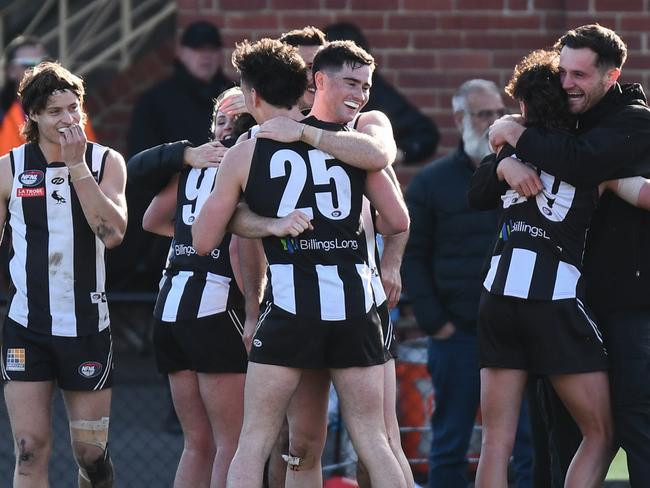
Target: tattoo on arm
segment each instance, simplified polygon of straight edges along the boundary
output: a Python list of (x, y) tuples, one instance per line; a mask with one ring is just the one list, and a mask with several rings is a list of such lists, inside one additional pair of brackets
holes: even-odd
[(95, 233), (100, 240), (105, 243), (107, 238), (115, 234), (115, 229), (107, 225), (105, 219), (100, 219), (100, 221), (95, 229)]

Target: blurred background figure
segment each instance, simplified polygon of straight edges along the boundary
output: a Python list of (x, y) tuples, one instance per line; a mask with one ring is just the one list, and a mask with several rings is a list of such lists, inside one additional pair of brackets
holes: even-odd
[[(214, 103), (219, 94), (235, 84), (224, 76), (222, 69), (222, 42), (220, 32), (214, 24), (204, 21), (198, 21), (188, 25), (182, 33), (176, 51), (176, 58), (172, 75), (149, 88), (137, 101), (134, 107), (128, 137), (128, 157), (144, 150), (164, 143), (186, 140), (197, 147), (212, 139), (211, 126)], [(108, 255), (110, 273), (108, 279), (112, 290), (156, 292), (170, 239), (151, 234), (142, 230), (142, 217), (154, 194), (140, 186), (136, 187), (129, 183), (126, 192), (129, 209), (129, 222), (124, 244)]]
[[(5, 69), (5, 83), (0, 94), (0, 118), (2, 122), (0, 126), (0, 156), (6, 153), (13, 148), (24, 144), (25, 140), (20, 131), (26, 117), (17, 95), (18, 86), (26, 70), (35, 66), (42, 61), (50, 57), (40, 39), (34, 36), (17, 36), (5, 49), (4, 63)], [(96, 137), (90, 125), (87, 120), (84, 129), (88, 140), (95, 141)]]
[[(411, 180), (406, 193), (406, 200), (411, 218), (411, 230), (402, 265), (402, 278), (419, 326), (428, 336), (428, 367), (435, 393), (435, 408), (432, 419), (432, 442), (429, 460), (429, 487), (466, 488), (468, 483), (467, 452), (479, 404), (480, 388), (477, 333), (477, 316), (483, 277), (483, 265), (497, 235), (498, 211), (482, 212), (468, 208), (467, 193), (471, 176), (483, 158), (489, 154), (488, 128), (498, 118), (507, 112), (498, 87), (492, 81), (473, 79), (462, 84), (452, 98), (455, 125), (461, 136), (457, 150), (427, 165)], [(522, 408), (519, 429), (514, 452), (517, 488), (531, 488), (532, 453), (527, 411)]]
[[(373, 75), (370, 98), (363, 111), (379, 110), (385, 114), (391, 122), (398, 150), (396, 163), (410, 164), (420, 162), (435, 154), (439, 139), (439, 133), (433, 121), (421, 112), (383, 78), (376, 68)], [(342, 22), (329, 25), (324, 30), (328, 41), (341, 40), (351, 40), (370, 53), (368, 42), (359, 28), (354, 23)]]

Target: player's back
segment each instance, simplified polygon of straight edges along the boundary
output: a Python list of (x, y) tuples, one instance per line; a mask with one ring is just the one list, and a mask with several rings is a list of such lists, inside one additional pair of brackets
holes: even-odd
[[(269, 263), (271, 294), (274, 304), (290, 313), (328, 320), (340, 320), (365, 315), (372, 306), (371, 274), (367, 262), (366, 244), (360, 217), (366, 172), (341, 162), (330, 155), (301, 142), (287, 144), (265, 139), (257, 139), (245, 192), (246, 201), (254, 212), (269, 217), (283, 217), (297, 209), (312, 218), (313, 231), (307, 231), (295, 238), (264, 238), (264, 248)], [(324, 123), (310, 117), (303, 122), (330, 130), (347, 130), (341, 125)]]

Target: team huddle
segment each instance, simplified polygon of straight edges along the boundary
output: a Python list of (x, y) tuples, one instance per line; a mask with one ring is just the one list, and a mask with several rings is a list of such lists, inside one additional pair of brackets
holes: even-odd
[[(413, 474), (401, 446), (396, 414), (395, 343), (389, 312), (399, 297), (382, 282), (382, 274), (398, 274), (408, 234), (409, 214), (391, 164), (398, 155), (389, 118), (379, 111), (361, 112), (368, 100), (376, 60), (352, 41), (327, 41), (318, 28), (306, 27), (272, 39), (238, 43), (231, 58), (241, 83), (215, 100), (211, 142), (194, 148), (188, 141), (174, 141), (139, 152), (126, 163), (117, 151), (88, 141), (84, 132), (83, 81), (55, 62), (43, 62), (25, 74), (18, 93), (28, 118), (23, 129), (27, 142), (0, 158), (0, 174), (13, 175), (0, 181), (0, 221), (11, 230), (11, 290), (2, 343), (2, 377), (16, 451), (14, 486), (47, 486), (51, 404), (55, 381), (64, 393), (80, 487), (112, 487), (115, 477), (108, 447), (113, 358), (105, 284), (104, 249), (120, 245), (127, 226), (126, 180), (156, 193), (142, 220), (144, 230), (173, 238), (154, 310), (155, 360), (160, 372), (167, 375), (185, 441), (173, 486), (248, 488), (263, 487), (265, 467), (279, 464), (284, 487), (322, 487), (321, 461), (327, 430), (327, 408), (330, 383), (337, 390), (343, 418), (359, 460), (358, 481), (361, 487), (413, 488)], [(472, 178), (469, 203), (478, 208), (504, 207), (497, 242), (487, 268), (479, 314), (479, 331), (484, 439), (476, 486), (505, 488), (521, 398), (529, 374), (548, 377), (582, 432), (581, 444), (566, 475), (566, 486), (600, 486), (612, 457), (613, 433), (605, 345), (596, 321), (587, 306), (582, 264), (587, 231), (600, 194), (608, 190), (633, 205), (650, 210), (650, 190), (641, 170), (624, 165), (577, 172), (541, 150), (549, 134), (568, 138), (579, 97), (566, 96), (561, 80), (573, 75), (562, 58), (594, 51), (579, 39), (616, 34), (599, 26), (586, 26), (563, 36), (559, 50), (531, 52), (517, 67), (507, 92), (521, 104), (522, 117), (503, 117), (493, 125), (489, 136), (496, 153), (485, 159)], [(602, 94), (616, 87), (625, 55), (605, 60), (606, 80)], [(377, 235), (383, 236), (383, 251), (377, 249)]]

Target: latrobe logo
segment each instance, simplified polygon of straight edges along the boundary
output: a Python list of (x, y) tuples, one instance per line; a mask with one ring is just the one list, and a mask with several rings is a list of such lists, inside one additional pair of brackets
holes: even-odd
[(544, 229), (536, 226), (531, 225), (523, 221), (514, 221), (510, 220), (503, 223), (499, 236), (500, 239), (507, 241), (513, 232), (524, 232), (535, 238), (541, 237), (539, 238), (550, 239), (546, 234)]

